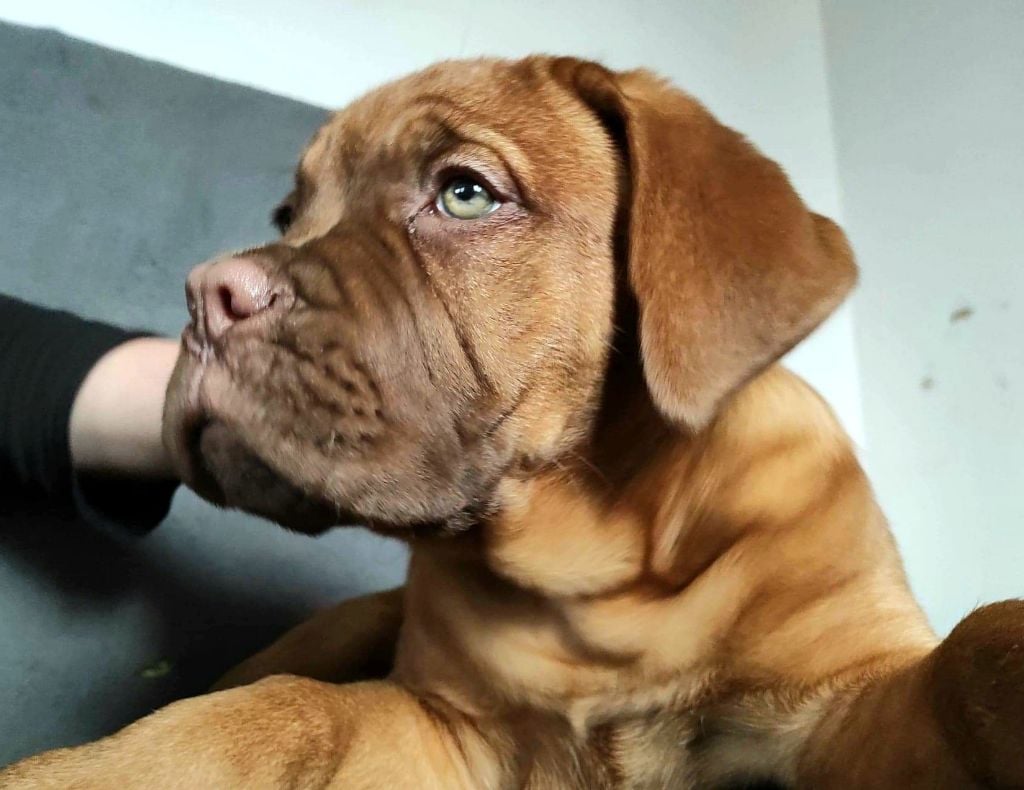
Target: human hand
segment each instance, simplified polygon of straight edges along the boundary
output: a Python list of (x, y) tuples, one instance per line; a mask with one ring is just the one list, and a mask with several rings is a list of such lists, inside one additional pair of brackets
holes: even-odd
[(178, 355), (179, 342), (165, 338), (145, 337), (130, 340), (117, 346), (100, 358), (87, 375), (77, 393), (70, 417), (69, 438), (72, 463), (76, 471), (149, 478), (176, 478), (176, 474), (162, 440), (162, 416), (166, 387)]

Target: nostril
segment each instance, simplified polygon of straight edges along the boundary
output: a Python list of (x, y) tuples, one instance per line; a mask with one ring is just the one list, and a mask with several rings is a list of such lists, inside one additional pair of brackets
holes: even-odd
[(271, 309), (276, 303), (280, 294), (276, 291), (269, 291), (265, 289), (251, 290), (237, 288), (230, 284), (222, 284), (217, 288), (216, 296), (223, 315), (232, 322), (239, 322)]
[(260, 300), (253, 298), (253, 294), (240, 293), (238, 290), (222, 284), (217, 289), (217, 299), (220, 303), (220, 308), (227, 319), (232, 322), (244, 321), (254, 316), (264, 308), (262, 304), (256, 303)]
[(233, 301), (233, 297), (229, 288), (225, 284), (217, 288), (216, 295), (219, 302), (219, 307), (225, 316), (233, 320), (237, 320), (237, 315), (234, 308)]

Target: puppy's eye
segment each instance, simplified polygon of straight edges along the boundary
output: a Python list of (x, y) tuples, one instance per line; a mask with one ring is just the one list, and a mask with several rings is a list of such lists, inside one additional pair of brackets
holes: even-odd
[(278, 230), (282, 234), (286, 233), (288, 229), (292, 224), (294, 219), (294, 208), (289, 204), (285, 203), (274, 209), (271, 218), (272, 223)]
[(441, 212), (456, 219), (465, 220), (479, 219), (489, 214), (498, 208), (500, 204), (483, 185), (470, 177), (460, 176), (449, 181), (443, 188), (437, 198), (436, 205)]

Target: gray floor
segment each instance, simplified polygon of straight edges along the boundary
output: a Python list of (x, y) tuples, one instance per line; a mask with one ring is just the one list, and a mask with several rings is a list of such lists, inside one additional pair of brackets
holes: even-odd
[[(254, 244), (269, 236), (268, 211), (288, 190), (296, 154), (325, 115), (322, 110), (84, 44), (55, 33), (0, 26), (0, 291), (117, 323), (177, 334), (186, 319), (182, 286), (191, 265), (219, 251)], [(80, 524), (59, 523), (4, 488), (0, 480), (0, 764), (43, 749), (96, 738), (173, 699), (202, 691), (220, 672), (320, 606), (352, 594), (397, 583), (404, 573), (404, 549), (359, 530), (338, 530), (317, 540), (295, 536), (249, 517), (216, 511), (185, 491), (178, 495), (171, 516), (153, 535), (137, 541), (103, 536)]]

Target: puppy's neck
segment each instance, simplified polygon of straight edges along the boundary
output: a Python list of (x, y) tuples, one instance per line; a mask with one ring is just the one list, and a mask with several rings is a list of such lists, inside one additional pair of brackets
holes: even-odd
[(776, 366), (751, 382), (730, 401), (716, 422), (694, 437), (666, 425), (647, 403), (633, 406), (605, 419), (599, 442), (553, 469), (525, 480), (511, 480), (501, 484), (498, 513), (484, 524), (481, 547), (487, 567), (506, 580), (546, 596), (601, 596), (642, 584), (667, 593), (684, 588), (747, 534), (780, 529), (812, 514), (815, 502), (827, 497), (836, 467), (857, 467), (848, 439), (825, 402), (799, 378)]
[[(806, 576), (793, 600), (814, 594), (814, 585), (835, 583), (828, 570), (813, 558), (830, 556), (818, 543), (826, 540), (855, 555), (860, 524), (880, 517), (847, 440), (827, 406), (806, 384), (782, 369), (771, 369), (746, 386), (706, 431), (695, 437), (664, 429), (641, 434), (632, 418), (601, 432), (613, 442), (536, 477), (502, 484), (500, 509), (471, 536), (415, 545), (410, 572), (405, 626), (397, 671), (414, 686), (423, 681), (468, 705), (497, 696), (540, 707), (609, 710), (628, 697), (630, 705), (663, 704), (700, 691), (703, 677), (731, 662), (721, 651), (757, 658), (776, 614), (762, 610), (762, 600), (788, 600), (785, 594), (763, 595), (767, 585), (780, 584), (797, 569)], [(481, 688), (467, 688), (469, 677), (486, 678)], [(778, 649), (806, 660), (790, 643)], [(759, 635), (748, 645), (745, 633)]]

